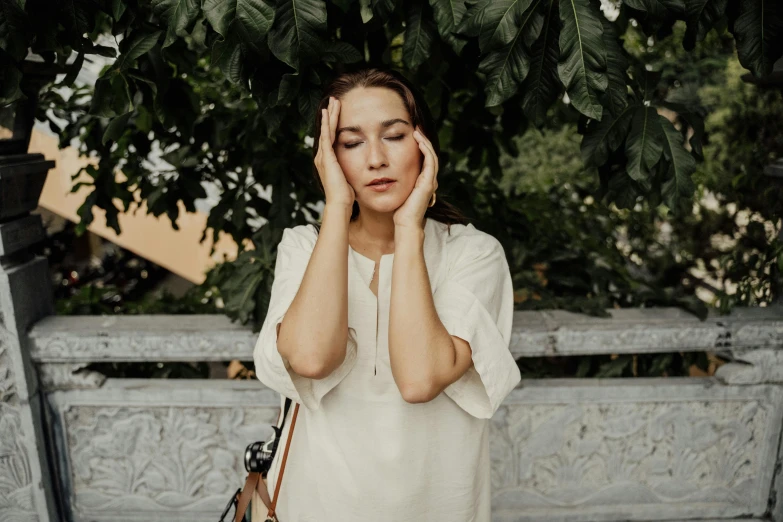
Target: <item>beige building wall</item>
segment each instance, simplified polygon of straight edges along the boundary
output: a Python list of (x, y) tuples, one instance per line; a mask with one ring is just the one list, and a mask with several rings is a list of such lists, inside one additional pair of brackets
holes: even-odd
[[(225, 258), (231, 260), (236, 258), (238, 251), (237, 245), (229, 235), (221, 232), (214, 255), (208, 255), (212, 245), (211, 230), (201, 245), (199, 241), (208, 217), (202, 212), (188, 213), (181, 202), (178, 223), (180, 230), (174, 230), (167, 216), (155, 217), (147, 213), (146, 205), (133, 204), (128, 213), (121, 213), (118, 218), (121, 230), (119, 237), (106, 223), (104, 210), (94, 209), (95, 221), (87, 228), (92, 232), (159, 265), (196, 284), (203, 282), (207, 270)], [(74, 222), (79, 222), (77, 211), (92, 188), (83, 186), (75, 193), (70, 193), (72, 185), (82, 179), (86, 181), (90, 179), (85, 173), (74, 182), (70, 178), (83, 166), (89, 163), (87, 158), (77, 156), (79, 151), (73, 148), (58, 149), (58, 138), (34, 128), (28, 152), (42, 153), (47, 159), (56, 161), (56, 167), (49, 172), (39, 203), (44, 208)]]

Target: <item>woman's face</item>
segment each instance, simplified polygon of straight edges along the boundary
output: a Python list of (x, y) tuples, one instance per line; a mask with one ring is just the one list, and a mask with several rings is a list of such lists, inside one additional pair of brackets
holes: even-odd
[[(399, 95), (390, 89), (373, 87), (369, 88), (358, 87), (352, 90), (342, 97), (334, 147), (336, 157), (348, 182), (354, 189), (360, 207), (383, 213), (393, 212), (402, 205), (411, 193), (421, 170), (423, 156), (414, 137), (411, 119)], [(368, 186), (375, 179), (384, 177), (396, 180), (386, 191), (377, 191)]]

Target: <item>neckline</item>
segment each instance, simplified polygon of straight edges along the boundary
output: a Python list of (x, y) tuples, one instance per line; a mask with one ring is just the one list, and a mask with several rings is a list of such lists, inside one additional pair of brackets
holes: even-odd
[[(367, 261), (367, 262), (372, 263), (374, 267), (376, 262), (372, 259), (362, 254), (357, 251), (348, 243), (349, 250), (356, 254), (360, 258)], [(378, 262), (382, 262), (386, 258), (395, 256), (393, 252), (388, 254), (383, 254), (380, 258)], [(426, 239), (426, 234), (427, 228), (430, 222), (430, 218), (428, 216), (425, 220), (425, 228), (424, 226), (425, 234), (425, 241)]]

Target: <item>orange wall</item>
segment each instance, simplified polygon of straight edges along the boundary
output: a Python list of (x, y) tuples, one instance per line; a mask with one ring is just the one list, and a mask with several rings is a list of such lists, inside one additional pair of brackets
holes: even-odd
[[(121, 213), (118, 218), (122, 232), (119, 236), (106, 225), (105, 212), (100, 209), (94, 209), (94, 222), (87, 228), (92, 232), (155, 263), (188, 280), (198, 284), (204, 281), (206, 271), (227, 256), (229, 260), (236, 259), (237, 245), (229, 235), (221, 232), (214, 255), (210, 257), (209, 252), (212, 242), (212, 230), (208, 231), (207, 238), (199, 245), (199, 240), (206, 225), (207, 216), (201, 212), (187, 213), (181, 201), (178, 222), (180, 230), (174, 230), (166, 214), (158, 218), (146, 213), (146, 205), (132, 204), (128, 213)], [(39, 203), (44, 208), (74, 222), (79, 222), (77, 211), (92, 188), (83, 186), (75, 193), (69, 193), (73, 183), (91, 179), (85, 174), (73, 182), (70, 177), (88, 162), (87, 158), (78, 156), (78, 150), (71, 147), (59, 151), (57, 137), (35, 129), (32, 136), (29, 151), (41, 153), (48, 159), (56, 161), (56, 166), (49, 173)], [(122, 208), (118, 200), (117, 207)], [(137, 192), (135, 199), (140, 199)]]

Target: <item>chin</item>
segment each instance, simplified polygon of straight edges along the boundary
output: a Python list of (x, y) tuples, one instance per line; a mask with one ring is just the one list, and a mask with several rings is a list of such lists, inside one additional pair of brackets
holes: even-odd
[(389, 213), (395, 211), (402, 206), (405, 200), (397, 198), (377, 198), (376, 200), (369, 203), (362, 202), (360, 206), (361, 208), (365, 208), (374, 212), (381, 213)]

